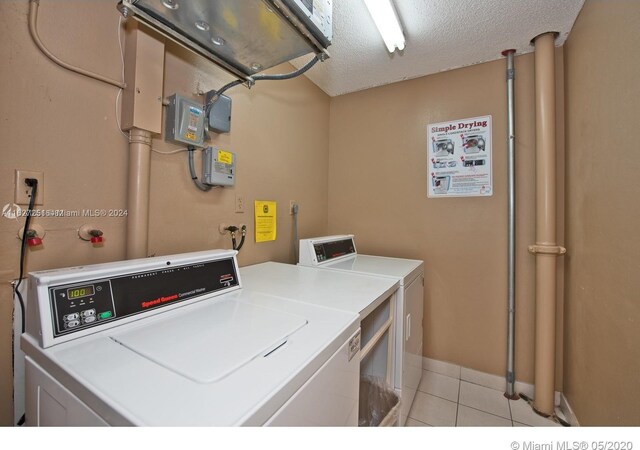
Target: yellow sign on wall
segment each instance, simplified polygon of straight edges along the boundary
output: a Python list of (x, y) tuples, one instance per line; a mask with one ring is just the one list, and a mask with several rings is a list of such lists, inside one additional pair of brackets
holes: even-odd
[(255, 242), (261, 242), (272, 241), (276, 240), (276, 201), (254, 201), (255, 219)]

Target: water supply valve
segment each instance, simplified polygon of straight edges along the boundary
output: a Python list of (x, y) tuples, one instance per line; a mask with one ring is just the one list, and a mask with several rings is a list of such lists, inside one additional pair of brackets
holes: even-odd
[[(25, 235), (27, 245), (31, 248), (40, 247), (43, 243), (43, 239), (46, 233), (43, 227), (37, 224), (33, 224), (26, 232), (26, 237)], [(24, 230), (20, 229), (17, 234), (17, 238), (22, 241)]]
[(80, 239), (91, 242), (95, 246), (100, 246), (104, 240), (103, 235), (103, 231), (92, 225), (83, 225), (78, 231), (78, 235)]
[(34, 229), (28, 229), (26, 235), (27, 241), (27, 245), (30, 247), (36, 247), (42, 245), (42, 240)]
[(103, 236), (102, 238), (103, 232), (100, 230), (91, 230), (90, 233), (92, 237), (90, 238), (90, 242), (95, 245), (95, 244), (99, 244), (103, 242)]

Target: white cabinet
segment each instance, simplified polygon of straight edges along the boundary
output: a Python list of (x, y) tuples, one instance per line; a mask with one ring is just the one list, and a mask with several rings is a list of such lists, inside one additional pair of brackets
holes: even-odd
[(410, 284), (404, 287), (404, 328), (403, 347), (402, 370), (402, 402), (401, 411), (402, 423), (404, 423), (408, 414), (422, 376), (423, 325), (424, 299), (424, 277), (421, 275), (413, 280)]

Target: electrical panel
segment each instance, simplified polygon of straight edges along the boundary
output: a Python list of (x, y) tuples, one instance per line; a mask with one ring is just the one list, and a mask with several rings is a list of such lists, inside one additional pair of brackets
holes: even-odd
[(220, 95), (212, 105), (208, 117), (208, 126), (209, 130), (218, 133), (225, 133), (230, 131), (231, 113), (231, 100), (228, 96)]
[(203, 105), (179, 95), (175, 94), (169, 97), (169, 103), (166, 113), (166, 117), (165, 140), (197, 147), (203, 147), (205, 134), (204, 132), (205, 124), (205, 117)]
[(211, 147), (204, 149), (203, 160), (203, 182), (208, 185), (217, 186), (231, 186), (235, 185), (236, 156), (234, 153)]

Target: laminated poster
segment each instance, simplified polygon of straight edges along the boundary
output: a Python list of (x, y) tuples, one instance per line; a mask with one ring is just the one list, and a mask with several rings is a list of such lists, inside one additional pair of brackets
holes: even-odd
[(260, 242), (272, 241), (276, 240), (276, 201), (254, 201), (255, 219), (255, 241), (259, 243)]
[(493, 192), (492, 185), (492, 132), (491, 115), (457, 120), (428, 125), (427, 178), (427, 194), (429, 198), (481, 196), (491, 196)]

